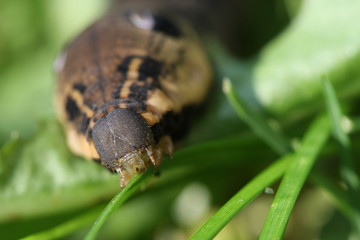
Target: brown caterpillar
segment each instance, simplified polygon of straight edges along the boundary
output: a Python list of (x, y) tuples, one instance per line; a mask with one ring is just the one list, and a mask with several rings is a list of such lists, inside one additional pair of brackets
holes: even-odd
[(113, 11), (95, 23), (78, 36), (57, 59), (55, 66), (58, 77), (58, 84), (56, 94), (56, 101), (59, 118), (65, 128), (68, 145), (73, 152), (89, 159), (99, 160), (105, 167), (120, 174), (120, 186), (125, 187), (132, 175), (140, 173), (152, 165), (158, 166), (164, 154), (172, 155), (174, 138), (182, 131), (181, 127), (183, 123), (181, 117), (186, 109), (203, 102), (211, 83), (211, 71), (199, 38), (186, 21), (175, 16), (167, 16), (160, 12), (139, 9), (130, 11)]

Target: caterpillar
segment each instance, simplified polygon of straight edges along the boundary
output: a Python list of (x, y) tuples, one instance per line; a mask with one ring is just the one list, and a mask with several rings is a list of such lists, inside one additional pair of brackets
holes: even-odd
[(161, 10), (141, 7), (131, 9), (115, 8), (84, 31), (64, 49), (57, 59), (55, 65), (55, 70), (58, 78), (56, 92), (56, 107), (59, 119), (65, 130), (68, 146), (76, 154), (99, 162), (111, 171), (119, 173), (121, 187), (125, 187), (133, 175), (141, 173), (151, 166), (159, 166), (164, 155), (172, 155), (174, 151), (174, 143), (183, 133), (183, 127), (187, 121), (186, 111), (203, 102), (209, 90), (212, 80), (211, 68), (200, 39), (197, 33), (186, 19), (176, 14), (171, 15)]

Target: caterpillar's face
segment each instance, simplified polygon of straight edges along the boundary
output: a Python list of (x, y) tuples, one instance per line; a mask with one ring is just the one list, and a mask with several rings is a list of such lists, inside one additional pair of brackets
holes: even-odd
[(173, 149), (173, 140), (184, 133), (188, 122), (188, 116), (184, 116), (184, 110), (199, 104), (205, 97), (211, 81), (209, 65), (196, 35), (187, 24), (180, 24), (158, 14), (153, 14), (148, 11), (125, 11), (125, 13), (111, 13), (90, 27), (71, 43), (56, 65), (59, 78), (57, 96), (58, 112), (67, 132), (69, 146), (77, 154), (94, 159), (99, 159), (104, 166), (113, 171), (119, 172), (121, 176), (121, 185), (125, 186), (132, 175), (142, 172), (152, 165), (158, 166), (164, 154), (172, 155)]
[(153, 135), (150, 128), (142, 117), (134, 111), (129, 109), (119, 109), (113, 110), (113, 111), (96, 121), (92, 131), (92, 139), (95, 147), (100, 156), (102, 163), (107, 166), (118, 171), (127, 171), (132, 174), (143, 172), (150, 164), (151, 162), (149, 154), (154, 145)]

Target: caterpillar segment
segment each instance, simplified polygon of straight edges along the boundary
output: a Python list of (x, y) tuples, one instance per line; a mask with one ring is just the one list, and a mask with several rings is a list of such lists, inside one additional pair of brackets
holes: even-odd
[(185, 112), (203, 101), (211, 84), (211, 69), (199, 38), (186, 21), (177, 17), (170, 17), (154, 11), (144, 10), (111, 12), (81, 33), (60, 55), (54, 65), (58, 76), (58, 83), (56, 93), (56, 102), (59, 118), (66, 132), (68, 145), (73, 152), (86, 158), (98, 161), (107, 168), (120, 174), (120, 186), (125, 187), (132, 175), (140, 173), (151, 166), (158, 167), (164, 155), (172, 155), (174, 150), (174, 141), (184, 132), (183, 127), (188, 120)]

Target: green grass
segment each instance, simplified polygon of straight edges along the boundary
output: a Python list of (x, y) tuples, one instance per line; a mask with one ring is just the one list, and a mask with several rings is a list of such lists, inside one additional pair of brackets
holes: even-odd
[[(242, 189), (202, 226), (192, 237), (192, 239), (212, 239), (233, 217), (268, 186), (272, 184), (285, 173), (284, 179), (283, 179), (276, 195), (268, 216), (261, 233), (260, 239), (282, 239), (293, 208), (300, 191), (313, 165), (329, 134), (329, 129), (328, 119), (323, 116), (318, 118), (308, 131), (300, 147), (293, 156), (290, 156), (261, 173), (252, 181)], [(276, 151), (282, 155), (286, 152), (287, 145), (282, 136), (275, 132), (257, 115), (248, 108), (245, 102), (239, 100), (238, 96), (235, 92), (229, 79), (224, 79), (224, 92), (241, 119), (247, 123), (256, 133)]]
[(115, 212), (126, 200), (137, 192), (141, 186), (151, 175), (149, 170), (144, 173), (134, 177), (129, 184), (116, 195), (110, 202), (95, 222), (93, 226), (88, 233), (85, 238), (86, 240), (90, 240), (95, 239), (97, 234), (100, 229), (104, 224), (111, 214)]
[(289, 156), (277, 161), (260, 173), (252, 180), (238, 192), (225, 204), (202, 226), (194, 233), (190, 239), (196, 240), (201, 239), (213, 239), (232, 219), (234, 217), (253, 200), (261, 194), (268, 186), (272, 184), (280, 178), (284, 173), (290, 164), (293, 159), (293, 156)]
[(323, 80), (323, 86), (328, 112), (330, 116), (332, 128), (332, 133), (338, 144), (342, 161), (340, 167), (340, 173), (348, 189), (348, 197), (352, 206), (351, 218), (350, 220), (353, 225), (354, 236), (360, 238), (360, 175), (356, 173), (355, 168), (356, 164), (352, 157), (351, 142), (349, 137), (344, 128), (343, 123), (343, 115), (341, 111), (339, 103), (334, 90), (331, 84), (328, 80)]
[(265, 121), (263, 117), (256, 112), (242, 99), (236, 94), (236, 91), (232, 85), (230, 79), (225, 78), (223, 81), (223, 91), (227, 97), (230, 103), (237, 113), (241, 120), (245, 122), (252, 130), (255, 133), (267, 143), (274, 151), (280, 155), (283, 155), (287, 153), (291, 150), (290, 146), (283, 136), (278, 132), (271, 128)]
[(299, 194), (316, 160), (318, 155), (325, 143), (329, 134), (330, 130), (328, 119), (322, 116), (315, 120), (306, 134), (300, 148), (295, 154), (293, 161), (287, 170), (276, 194), (263, 228), (260, 235), (260, 239), (279, 239), (283, 238), (292, 210), (293, 209)]

